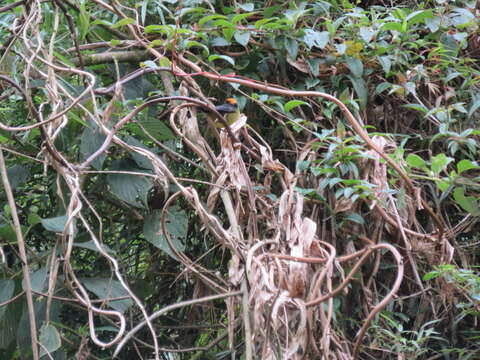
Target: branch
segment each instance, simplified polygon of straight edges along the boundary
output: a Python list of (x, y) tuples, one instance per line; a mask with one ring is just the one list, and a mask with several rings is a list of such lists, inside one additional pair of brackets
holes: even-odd
[(37, 334), (37, 330), (35, 316), (35, 311), (32, 292), (28, 261), (26, 253), (26, 248), (14, 198), (8, 177), (3, 152), (0, 148), (0, 174), (2, 178), (4, 188), (7, 196), (11, 214), (15, 229), (16, 236), (18, 244), (20, 257), (22, 261), (22, 267), (24, 279), (24, 289), (26, 294), (31, 336), (32, 354), (34, 360), (39, 360), (40, 356), (39, 357)]

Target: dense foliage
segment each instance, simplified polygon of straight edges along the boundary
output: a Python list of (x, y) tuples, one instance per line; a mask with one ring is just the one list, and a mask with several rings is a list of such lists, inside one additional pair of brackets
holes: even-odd
[[(122, 359), (308, 359), (479, 358), (480, 279), (478, 275), (480, 241), (480, 149), (480, 63), (479, 6), (477, 1), (411, 1), (399, 2), (332, 0), (285, 2), (256, 2), (179, 0), (47, 0), (5, 0), (0, 5), (0, 260), (0, 359), (110, 359), (114, 354)], [(221, 126), (213, 105), (223, 103), (228, 96), (236, 99), (244, 116), (230, 127)]]

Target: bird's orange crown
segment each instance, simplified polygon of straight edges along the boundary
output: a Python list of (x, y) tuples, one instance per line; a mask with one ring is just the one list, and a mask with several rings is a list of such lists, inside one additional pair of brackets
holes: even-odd
[(233, 98), (228, 98), (227, 97), (226, 102), (232, 105), (237, 105), (237, 100)]

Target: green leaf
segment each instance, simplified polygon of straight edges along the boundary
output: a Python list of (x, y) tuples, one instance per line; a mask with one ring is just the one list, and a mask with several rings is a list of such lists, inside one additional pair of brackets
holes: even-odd
[(350, 71), (354, 77), (359, 78), (363, 75), (363, 64), (361, 60), (357, 58), (349, 56), (346, 56), (346, 63)]
[[(138, 153), (135, 151), (129, 151), (129, 153), (135, 162), (140, 168), (144, 169), (153, 170), (153, 166), (151, 162), (148, 158), (143, 155)], [(124, 140), (127, 144), (147, 150), (151, 152), (153, 152), (153, 150), (149, 148), (141, 142), (135, 138), (130, 136), (126, 136)]]
[(154, 33), (166, 34), (168, 38), (172, 38), (175, 32), (175, 28), (173, 26), (169, 25), (149, 25), (144, 28), (144, 32), (145, 34)]
[(381, 30), (386, 31), (396, 31), (402, 33), (404, 32), (404, 30), (401, 23), (397, 22), (387, 22), (389, 23), (385, 23), (381, 28)]
[(45, 324), (41, 326), (40, 332), (39, 341), (41, 345), (40, 348), (40, 355), (41, 357), (48, 354), (51, 356), (51, 354), (61, 347), (61, 340), (60, 335), (57, 329), (53, 325), (49, 324)]
[(479, 169), (480, 167), (478, 164), (466, 159), (464, 159), (457, 163), (457, 170), (458, 174), (460, 174), (465, 171), (472, 169)]
[(346, 218), (346, 220), (363, 225), (365, 222), (364, 218), (360, 215), (356, 213), (350, 213)]
[(438, 188), (443, 192), (447, 191), (447, 190), (450, 186), (451, 185), (451, 181), (449, 181), (441, 179), (437, 180), (436, 179), (435, 182)]
[(375, 92), (377, 95), (381, 93), (392, 86), (392, 84), (388, 82), (383, 82), (379, 84), (378, 84), (375, 90)]
[[(152, 136), (157, 140), (161, 142), (170, 140), (175, 139), (175, 135), (165, 123), (154, 117), (149, 116), (137, 122)], [(132, 123), (127, 125), (128, 130), (133, 131), (135, 135), (147, 138), (142, 129), (135, 123)]]
[(439, 174), (441, 171), (445, 170), (449, 163), (453, 161), (454, 159), (450, 157), (447, 157), (445, 154), (441, 153), (443, 154), (439, 154), (432, 158), (431, 164), (431, 168), (432, 170), (435, 174)]
[(184, 44), (184, 48), (187, 49), (189, 49), (193, 47), (197, 47), (202, 49), (203, 50), (202, 52), (204, 56), (208, 56), (209, 54), (209, 49), (206, 45), (199, 42), (198, 41), (190, 40), (191, 41), (186, 41)]
[[(46, 288), (47, 284), (47, 269), (45, 266), (30, 274), (31, 286), (32, 291), (43, 293)], [(26, 288), (25, 283), (23, 279), (22, 284), (22, 286), (25, 291)]]
[(231, 43), (222, 37), (214, 37), (216, 38), (212, 39), (211, 44), (213, 46), (223, 47), (231, 45), (229, 44)]
[(214, 15), (209, 15), (202, 18), (198, 21), (198, 24), (201, 26), (208, 22), (209, 21), (217, 19), (223, 19), (227, 20), (228, 19), (226, 16), (217, 14), (212, 14)]
[[(120, 297), (128, 297), (129, 295), (125, 288), (121, 284), (118, 280), (114, 280), (110, 278), (100, 278), (96, 277), (94, 278), (86, 278), (80, 279), (81, 283), (90, 291), (94, 293), (99, 299), (115, 298)], [(122, 300), (117, 300), (113, 301), (105, 302), (104, 306), (108, 304), (112, 308), (123, 313), (133, 304), (133, 300), (129, 299), (124, 299)]]
[(411, 103), (413, 104), (408, 104), (402, 105), (402, 107), (413, 110), (421, 112), (423, 114), (425, 114), (429, 111), (428, 110), (425, 106), (417, 104)]
[(309, 105), (307, 102), (299, 100), (290, 100), (292, 101), (288, 101), (283, 107), (284, 111), (286, 112), (290, 112), (292, 109), (301, 105)]
[(207, 9), (200, 7), (184, 7), (186, 8), (181, 8), (180, 13), (179, 11), (178, 15), (180, 18), (188, 14), (199, 14), (203, 13), (207, 11)]
[(426, 18), (425, 20), (425, 24), (432, 33), (434, 33), (439, 30), (442, 20), (443, 19), (439, 16), (436, 16), (432, 18)]
[(116, 22), (116, 23), (110, 26), (114, 29), (117, 28), (131, 24), (135, 23), (136, 22), (135, 19), (130, 18), (126, 17), (128, 18), (124, 18)]
[(439, 276), (439, 272), (437, 271), (432, 271), (428, 273), (423, 276), (423, 280), (426, 281), (428, 281), (432, 279), (437, 278)]
[(68, 219), (67, 215), (62, 215), (64, 216), (60, 216), (51, 218), (41, 219), (42, 226), (48, 231), (56, 232), (57, 233), (61, 233), (64, 231), (67, 220)]
[[(8, 243), (15, 244), (17, 241), (15, 230), (11, 224), (4, 224), (0, 225), (0, 239), (1, 239), (8, 242)], [(22, 232), (24, 232), (23, 230), (22, 228)]]
[[(6, 302), (6, 301), (10, 300), (13, 296), (15, 287), (15, 283), (14, 280), (8, 279), (0, 279), (0, 303)], [(0, 308), (0, 319), (2, 319), (4, 315), (7, 308), (7, 306), (3, 306), (1, 307)]]
[[(80, 139), (80, 160), (84, 161), (91, 155), (97, 151), (102, 145), (106, 138), (106, 136), (102, 133), (101, 133), (96, 124), (90, 123), (84, 130)], [(98, 156), (91, 162), (91, 166), (97, 170), (101, 170), (104, 162), (106, 158), (106, 153), (104, 152)]]
[(378, 59), (385, 73), (387, 74), (390, 72), (392, 63), (391, 58), (390, 56), (378, 56)]
[(478, 204), (478, 200), (475, 197), (471, 196), (465, 196), (463, 188), (459, 187), (456, 187), (453, 193), (454, 200), (466, 211), (474, 216), (480, 216), (480, 209)]
[(477, 111), (479, 107), (480, 109), (480, 96), (476, 96), (475, 98), (474, 96), (472, 103), (468, 112), (468, 117), (470, 118), (476, 110)]
[(426, 167), (426, 163), (425, 162), (422, 158), (415, 154), (409, 154), (406, 159), (407, 164), (412, 167), (415, 168), (423, 169)]
[(370, 43), (370, 42), (375, 34), (377, 32), (371, 27), (361, 27), (359, 33), (360, 36), (365, 43)]
[(425, 22), (425, 19), (429, 18), (433, 18), (433, 11), (430, 9), (426, 10), (421, 10), (415, 11), (409, 14), (406, 18), (407, 22), (411, 25), (416, 24), (421, 22)]
[(9, 167), (7, 171), (8, 178), (10, 182), (11, 187), (14, 189), (25, 183), (29, 178), (30, 176), (30, 172), (28, 168), (24, 166), (20, 165), (14, 165), (10, 167)]
[(237, 31), (234, 34), (234, 39), (240, 44), (245, 47), (247, 46), (250, 39), (250, 32), (246, 31), (247, 32)]
[(79, 40), (83, 42), (84, 41), (89, 30), (90, 24), (90, 14), (86, 9), (86, 0), (80, 2), (79, 23)]
[(360, 102), (360, 106), (363, 110), (365, 108), (368, 100), (368, 92), (365, 81), (361, 78), (356, 77), (352, 76), (348, 76), (348, 77), (352, 83), (353, 86)]
[(222, 60), (226, 61), (232, 65), (236, 64), (235, 63), (233, 59), (233, 58), (230, 57), (225, 55), (210, 55), (207, 60), (211, 62), (218, 59), (222, 59)]
[(258, 11), (254, 12), (252, 12), (235, 15), (231, 20), (231, 23), (235, 24), (249, 17), (258, 13)]
[(325, 48), (329, 40), (329, 36), (330, 36), (328, 31), (319, 32), (311, 29), (306, 29), (304, 35), (303, 40), (309, 49), (310, 49), (314, 46), (321, 49)]
[(289, 38), (285, 38), (284, 41), (284, 45), (288, 53), (293, 60), (296, 60), (298, 52), (298, 42), (294, 39)]
[(245, 11), (253, 11), (254, 9), (254, 3), (246, 3), (244, 4), (238, 4), (238, 7)]
[[(168, 212), (166, 222), (166, 228), (173, 244), (178, 251), (185, 251), (185, 244), (188, 227), (188, 215), (183, 211), (173, 208)], [(145, 218), (144, 222), (143, 231), (145, 238), (152, 244), (174, 258), (177, 259), (177, 258), (171, 249), (166, 240), (161, 227), (161, 210), (155, 210)]]
[[(94, 251), (98, 253), (100, 252), (100, 251), (93, 240), (89, 240), (91, 241), (81, 242), (74, 242), (73, 246), (76, 247), (82, 248)], [(111, 255), (115, 255), (117, 253), (105, 244), (101, 244), (103, 250), (109, 254)]]
[[(146, 207), (147, 201), (147, 196), (149, 191), (153, 186), (151, 180), (143, 176), (120, 173), (118, 174), (109, 174), (107, 177), (107, 182), (110, 188), (110, 192), (112, 193), (120, 199), (131, 205), (138, 207)], [(138, 168), (130, 165), (125, 161), (117, 161), (113, 163), (112, 170), (116, 170), (138, 172), (143, 172), (144, 170)]]

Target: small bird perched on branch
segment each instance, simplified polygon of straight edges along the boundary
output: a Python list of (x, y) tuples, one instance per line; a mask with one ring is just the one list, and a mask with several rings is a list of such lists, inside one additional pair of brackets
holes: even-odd
[[(225, 104), (219, 105), (214, 108), (224, 117), (228, 124), (228, 125), (232, 125), (234, 123), (239, 119), (240, 115), (240, 110), (238, 106), (237, 100), (233, 98), (227, 98)], [(216, 120), (215, 125), (218, 128), (222, 128), (225, 126), (220, 122)]]

